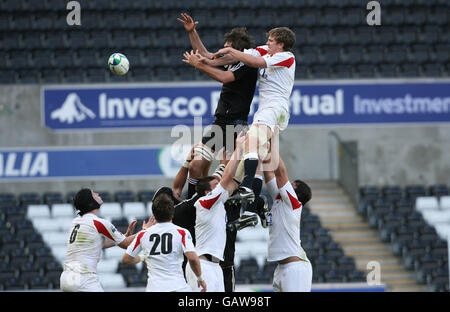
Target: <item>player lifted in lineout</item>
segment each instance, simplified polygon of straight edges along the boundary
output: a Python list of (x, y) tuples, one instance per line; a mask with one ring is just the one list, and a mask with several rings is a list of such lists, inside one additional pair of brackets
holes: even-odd
[[(203, 44), (196, 30), (198, 22), (193, 20), (188, 14), (182, 13), (178, 19), (183, 25), (188, 34), (193, 50), (198, 51), (200, 58), (185, 54), (184, 62), (194, 67), (215, 80), (223, 84), (215, 114), (215, 120), (211, 126), (211, 130), (207, 132), (199, 143), (195, 146), (193, 159), (189, 164), (188, 199), (194, 194), (196, 181), (202, 177), (207, 176), (211, 164), (217, 152), (223, 148), (228, 154), (223, 153), (221, 161), (222, 167), (225, 167), (228, 158), (234, 150), (234, 144), (237, 134), (248, 127), (248, 115), (256, 86), (257, 76), (257, 69), (249, 66), (231, 57), (225, 57), (225, 61), (220, 62), (230, 62), (222, 69), (214, 67), (216, 60), (212, 60), (213, 54), (209, 52)], [(244, 27), (237, 27), (224, 35), (224, 46), (233, 48), (238, 51), (243, 51), (254, 47), (254, 42)], [(181, 191), (180, 185), (174, 185), (173, 190), (175, 196), (179, 198)]]
[(294, 55), (291, 51), (295, 44), (295, 33), (287, 27), (277, 27), (268, 32), (268, 39), (266, 45), (243, 51), (239, 51), (230, 47), (225, 47), (214, 54), (215, 59), (224, 54), (229, 55), (249, 66), (259, 68), (259, 73), (258, 77), (259, 85), (259, 104), (258, 109), (254, 116), (252, 125), (246, 135), (246, 141), (244, 153), (244, 176), (238, 192), (241, 199), (253, 198), (251, 187), (258, 165), (258, 159), (264, 159), (267, 154), (269, 143), (277, 127), (281, 132), (287, 127), (290, 115), (289, 112), (289, 103), (295, 76), (295, 68), (296, 64)]

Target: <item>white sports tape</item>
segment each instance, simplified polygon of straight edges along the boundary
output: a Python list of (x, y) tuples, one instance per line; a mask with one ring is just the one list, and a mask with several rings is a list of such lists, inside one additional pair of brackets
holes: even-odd
[(217, 169), (216, 169), (212, 175), (218, 177), (220, 179), (221, 179), (225, 168), (225, 164), (220, 164)]
[(200, 155), (205, 159), (210, 162), (213, 161), (214, 157), (214, 154), (211, 149), (204, 145), (199, 145), (201, 146), (196, 146), (194, 149), (194, 157), (195, 159), (196, 155)]

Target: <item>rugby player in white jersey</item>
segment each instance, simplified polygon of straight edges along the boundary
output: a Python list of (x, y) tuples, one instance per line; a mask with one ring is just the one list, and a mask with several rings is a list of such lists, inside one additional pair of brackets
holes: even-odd
[(268, 39), (266, 45), (260, 46), (255, 49), (249, 49), (242, 52), (230, 47), (223, 48), (214, 54), (215, 59), (223, 54), (230, 55), (237, 60), (249, 66), (259, 68), (258, 83), (259, 81), (259, 100), (258, 109), (253, 118), (253, 122), (247, 134), (247, 139), (245, 144), (244, 159), (244, 177), (239, 188), (239, 197), (245, 200), (247, 196), (253, 198), (251, 188), (258, 164), (258, 159), (264, 159), (267, 154), (268, 148), (268, 143), (274, 134), (275, 127), (282, 131), (287, 127), (290, 116), (289, 111), (290, 96), (294, 85), (295, 71), (296, 64), (294, 55), (291, 51), (295, 44), (295, 33), (287, 27), (278, 27), (268, 31)]
[[(154, 199), (152, 207), (153, 215), (152, 217), (157, 223), (151, 222), (152, 225), (146, 230), (139, 232), (124, 254), (122, 262), (126, 264), (136, 264), (145, 259), (148, 269), (148, 278), (146, 291), (151, 292), (183, 292), (192, 291), (191, 287), (187, 284), (182, 270), (183, 254), (186, 256), (189, 262), (189, 266), (195, 274), (196, 286), (200, 288), (202, 292), (206, 291), (206, 285), (205, 281), (202, 277), (202, 271), (198, 257), (192, 241), (192, 236), (188, 230), (172, 223), (172, 219), (174, 215), (174, 204), (170, 196), (166, 194), (162, 194)], [(143, 258), (139, 255), (142, 250), (144, 254)]]
[(312, 281), (312, 267), (301, 245), (300, 234), (300, 223), (302, 208), (311, 198), (311, 189), (307, 184), (300, 180), (296, 180), (296, 192), (288, 179), (287, 171), (283, 161), (279, 156), (278, 151), (271, 152), (272, 160), (279, 164), (278, 168), (274, 171), (264, 171), (264, 175), (267, 188), (273, 200), (273, 204), (270, 211), (267, 216), (267, 220), (269, 227), (269, 240), (267, 261), (275, 261), (279, 263), (274, 272), (273, 285), (274, 291), (279, 292), (310, 292)]
[[(246, 137), (240, 132), (236, 139), (236, 148), (225, 169), (220, 180), (212, 176), (200, 179), (197, 184), (197, 190), (202, 196), (195, 202), (196, 216), (195, 227), (196, 245), (195, 247), (200, 259), (204, 278), (208, 286), (208, 291), (213, 292), (224, 292), (224, 282), (223, 273), (221, 268), (219, 262), (224, 260), (224, 253), (226, 242), (226, 211), (224, 205), (231, 193), (236, 189), (238, 185), (233, 179), (243, 151), (243, 143)], [(194, 291), (199, 291), (196, 281), (196, 277), (191, 267), (186, 267), (186, 278), (188, 283)]]
[[(90, 189), (82, 189), (74, 196), (74, 206), (79, 212), (79, 216), (74, 219), (72, 223), (67, 241), (67, 255), (64, 264), (64, 269), (60, 278), (60, 287), (63, 292), (100, 292), (104, 291), (102, 286), (99, 281), (97, 273), (97, 265), (100, 260), (102, 253), (102, 249), (112, 247), (117, 245), (125, 250), (133, 240), (136, 234), (131, 235), (136, 224), (134, 220), (129, 226), (125, 235), (119, 232), (110, 221), (99, 217), (99, 209), (103, 202), (99, 194), (94, 192)], [(144, 222), (142, 227), (146, 228), (149, 224)]]

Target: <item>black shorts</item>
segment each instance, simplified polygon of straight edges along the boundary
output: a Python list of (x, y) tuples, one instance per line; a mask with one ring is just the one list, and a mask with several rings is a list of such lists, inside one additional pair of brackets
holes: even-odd
[(209, 147), (209, 148), (215, 152), (218, 151), (224, 147), (228, 152), (233, 152), (235, 148), (235, 140), (238, 134), (242, 131), (245, 133), (248, 129), (248, 122), (243, 120), (223, 121), (216, 119), (212, 124), (208, 132), (204, 135), (202, 139), (202, 143)]

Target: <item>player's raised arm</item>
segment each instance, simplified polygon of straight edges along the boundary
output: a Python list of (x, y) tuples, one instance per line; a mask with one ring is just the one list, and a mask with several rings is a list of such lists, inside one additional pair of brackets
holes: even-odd
[(184, 26), (185, 30), (189, 33), (188, 34), (193, 50), (198, 50), (201, 55), (209, 59), (212, 59), (212, 53), (209, 52), (203, 44), (198, 33), (197, 34), (196, 27), (199, 23), (198, 21), (194, 21), (191, 16), (185, 13), (181, 13), (181, 18), (177, 18), (177, 20), (181, 22)]
[(198, 52), (194, 53), (192, 50), (191, 52), (186, 52), (182, 55), (185, 57), (182, 61), (189, 64), (199, 70), (206, 74), (210, 77), (219, 82), (224, 83), (228, 83), (234, 81), (235, 79), (233, 72), (226, 70), (228, 71), (221, 70), (209, 65), (202, 61), (204, 59)]
[(223, 173), (220, 183), (222, 187), (228, 190), (230, 194), (234, 191), (236, 182), (233, 179), (236, 173), (237, 168), (242, 158), (243, 149), (245, 140), (245, 136), (241, 131), (236, 138), (236, 148), (234, 152)]
[(266, 62), (264, 58), (260, 56), (256, 56), (249, 54), (245, 53), (230, 47), (226, 47), (219, 50), (215, 53), (214, 52), (213, 57), (214, 59), (219, 58), (222, 54), (229, 55), (249, 66), (257, 68), (266, 68), (267, 66)]

